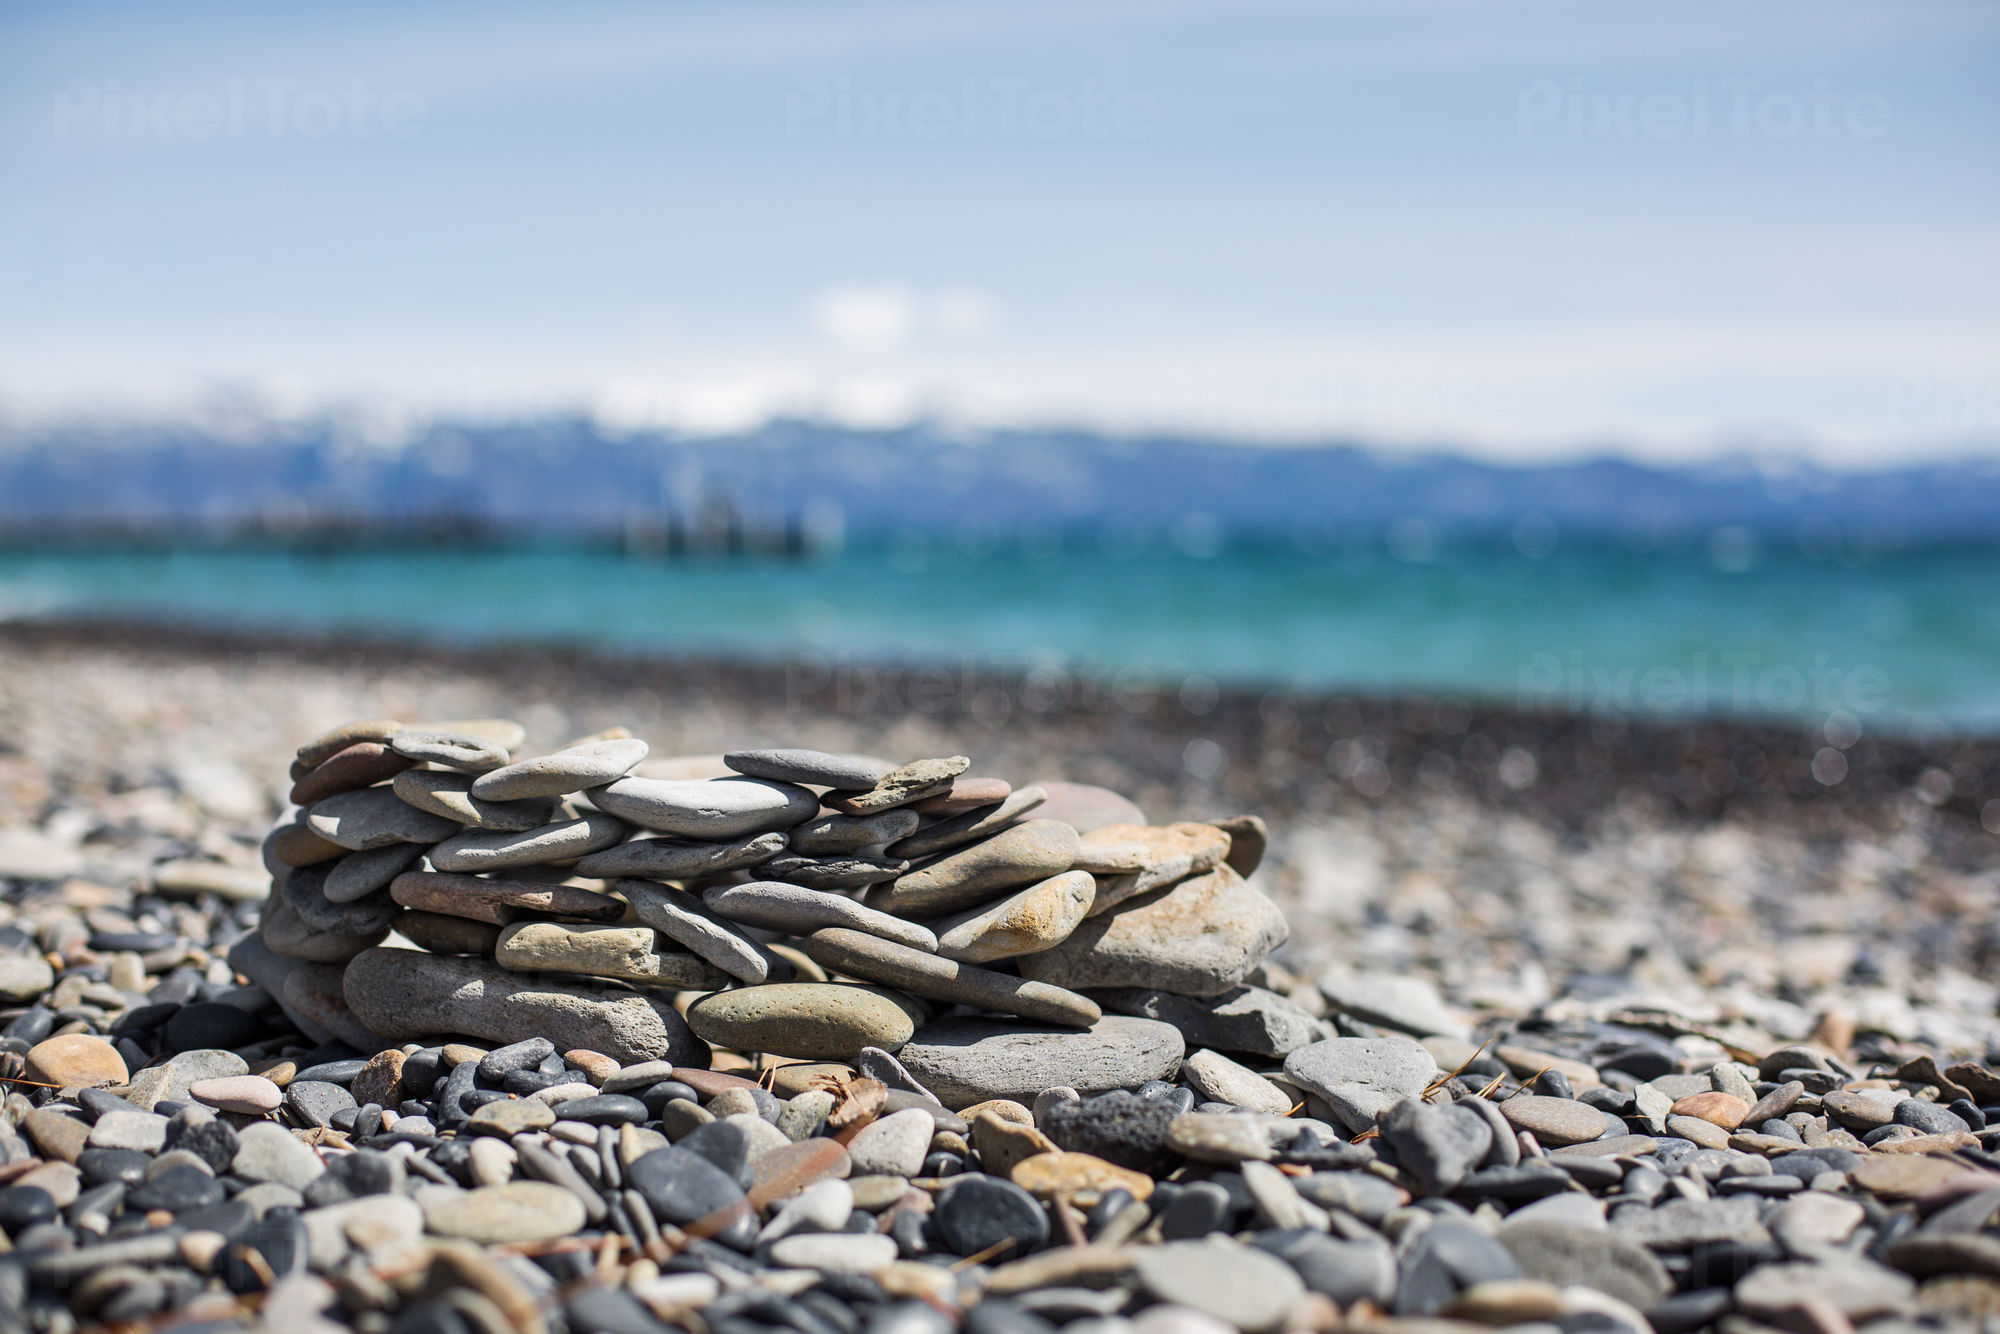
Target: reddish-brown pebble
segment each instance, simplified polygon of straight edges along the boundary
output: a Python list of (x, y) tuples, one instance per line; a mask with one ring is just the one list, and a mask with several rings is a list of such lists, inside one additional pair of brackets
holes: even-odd
[(124, 1084), (130, 1078), (126, 1062), (109, 1042), (87, 1034), (77, 1033), (49, 1038), (31, 1048), (25, 1055), (25, 1073), (29, 1080), (57, 1087), (95, 1087)]
[(761, 1087), (756, 1080), (728, 1074), (718, 1071), (676, 1066), (673, 1070), (672, 1078), (691, 1087), (704, 1099), (711, 1098), (728, 1089), (753, 1089)]
[(400, 1050), (391, 1048), (377, 1053), (367, 1061), (351, 1082), (350, 1090), (358, 1105), (374, 1104), (394, 1110), (404, 1099), (402, 1069), (407, 1056)]
[(910, 808), (921, 815), (939, 819), (947, 818), (1004, 801), (1013, 791), (1011, 784), (1002, 779), (961, 777), (954, 780), (950, 791), (912, 804)]
[(413, 766), (415, 762), (394, 752), (379, 742), (365, 741), (349, 746), (324, 761), (294, 783), (288, 798), (294, 805), (307, 806), (333, 795), (366, 787), (392, 778), (398, 773)]
[(751, 1204), (761, 1210), (772, 1202), (786, 1198), (822, 1180), (848, 1177), (851, 1162), (845, 1148), (829, 1139), (814, 1138), (771, 1150), (759, 1156), (753, 1164), (753, 1183), (748, 1193)]
[(1733, 1130), (1740, 1126), (1749, 1110), (1748, 1104), (1739, 1097), (1717, 1091), (1693, 1094), (1674, 1101), (1670, 1110), (1672, 1114), (1690, 1116), (1718, 1126), (1726, 1130)]
[(570, 1067), (582, 1071), (593, 1085), (602, 1086), (605, 1081), (619, 1072), (622, 1067), (619, 1062), (600, 1053), (586, 1049), (574, 1049), (563, 1053), (564, 1060)]

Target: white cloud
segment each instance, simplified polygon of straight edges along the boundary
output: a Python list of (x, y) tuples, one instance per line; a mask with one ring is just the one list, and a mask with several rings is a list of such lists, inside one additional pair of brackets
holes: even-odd
[(916, 328), (921, 312), (917, 300), (908, 289), (899, 285), (870, 285), (848, 284), (829, 288), (816, 298), (813, 305), (814, 324), (822, 334), (846, 351), (870, 354), (893, 352), (902, 346)]

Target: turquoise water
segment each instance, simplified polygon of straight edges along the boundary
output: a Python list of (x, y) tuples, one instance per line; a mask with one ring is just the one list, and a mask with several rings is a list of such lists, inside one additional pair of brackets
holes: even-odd
[(528, 641), (683, 655), (804, 656), (830, 664), (892, 660), (1034, 668), (1147, 681), (1203, 695), (1211, 682), (1459, 693), (1517, 703), (1619, 708), (1675, 717), (1698, 711), (1780, 714), (1815, 722), (1842, 711), (1867, 728), (2000, 731), (2000, 547), (1956, 546), (1885, 552), (1866, 559), (1816, 560), (1790, 549), (1717, 561), (1707, 549), (1643, 551), (1616, 544), (1567, 544), (1535, 560), (1504, 543), (1446, 547), (1407, 561), (1378, 546), (1307, 552), (1288, 545), (1233, 543), (1211, 553), (939, 545), (862, 547), (811, 560), (646, 560), (583, 549), (338, 551), (323, 553), (270, 549), (0, 552), (0, 619), (109, 618), (245, 630), (356, 631), (453, 643)]

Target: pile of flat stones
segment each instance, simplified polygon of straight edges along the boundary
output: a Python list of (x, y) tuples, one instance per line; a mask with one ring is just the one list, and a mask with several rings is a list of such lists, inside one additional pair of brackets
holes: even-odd
[[(367, 1048), (450, 1037), (503, 1045), (538, 1037), (621, 1062), (711, 1066), (718, 1050), (745, 1067), (762, 1058), (855, 1066), (867, 1050), (890, 1053), (945, 1101), (1023, 1100), (1056, 1083), (1098, 1093), (1172, 1075), (1188, 1051), (1178, 1009), (1233, 991), (1288, 936), (1283, 914), (1245, 879), (1263, 852), (1263, 825), (1252, 817), (1151, 827), (1132, 803), (1103, 789), (968, 777), (964, 756), (902, 764), (791, 748), (647, 763), (648, 744), (617, 729), (535, 758), (515, 759), (519, 726), (489, 721), (419, 729), (378, 721), (344, 726), (300, 748), (291, 795), (298, 812), (266, 841), (274, 882), (255, 946), (239, 951), (246, 974), (270, 982), (305, 1032)], [(531, 1094), (564, 1078), (558, 1061), (549, 1073), (522, 1073), (505, 1093)]]
[(62, 906), (68, 886), (29, 894), (0, 929), (0, 1328), (63, 1334), (80, 1327), (453, 1334), (1217, 1334), (1297, 1330), (1563, 1334), (1891, 1334), (2000, 1327), (2000, 1074), (1985, 1062), (1884, 1049), (1836, 1030), (1757, 1049), (1663, 1011), (1468, 1017), (1417, 979), (1345, 969), (1305, 981), (1272, 958), (1284, 919), (1247, 881), (1264, 849), (1254, 818), (1157, 826), (1103, 788), (969, 778), (960, 757), (902, 765), (790, 749), (660, 761), (620, 733), (520, 761), (521, 728), (473, 720), (425, 727), (356, 723), (301, 748), (288, 817), (264, 841), (274, 886), (264, 904), (134, 899), (126, 911)]

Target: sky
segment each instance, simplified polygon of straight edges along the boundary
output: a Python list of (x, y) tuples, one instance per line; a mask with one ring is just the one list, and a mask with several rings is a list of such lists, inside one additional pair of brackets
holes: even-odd
[(1431, 446), (1521, 460), (1610, 452), (1667, 460), (1754, 449), (1867, 466), (2000, 448), (2000, 6), (1918, 0), (1676, 4), (1363, 2), (826, 4), (215, 4), (0, 4), (0, 420), (205, 413), (224, 403), (284, 417), (337, 407), (396, 430), (429, 417), (588, 410), (612, 426), (732, 431), (781, 413), (873, 426), (917, 419)]

